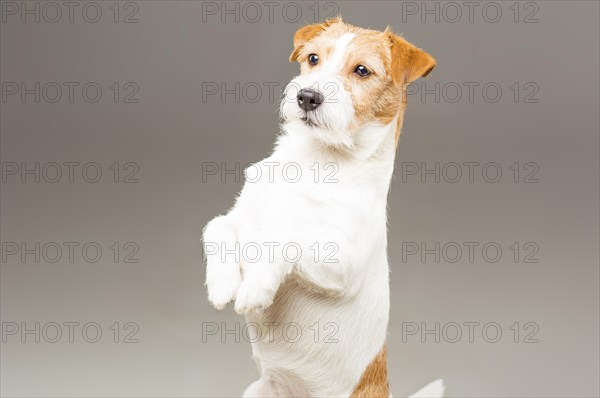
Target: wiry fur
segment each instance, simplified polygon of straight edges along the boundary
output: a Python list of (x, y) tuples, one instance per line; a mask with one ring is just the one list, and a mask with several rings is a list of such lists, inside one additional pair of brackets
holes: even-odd
[[(396, 144), (404, 110), (402, 96), (404, 85), (433, 68), (433, 58), (390, 32), (378, 32), (354, 27), (338, 19), (300, 29), (294, 39), (294, 51), (289, 59), (301, 62), (302, 73), (289, 84), (281, 108), (284, 124), (272, 155), (254, 165), (263, 172), (261, 177), (245, 184), (234, 206), (227, 215), (214, 218), (204, 229), (204, 242), (224, 243), (230, 248), (256, 243), (263, 247), (266, 242), (297, 243), (302, 249), (300, 260), (288, 263), (280, 250), (273, 250), (273, 259), (265, 254), (256, 262), (236, 261), (233, 257), (207, 256), (207, 285), (210, 302), (219, 309), (234, 299), (235, 310), (261, 329), (260, 338), (251, 345), (262, 377), (244, 392), (247, 397), (289, 397), (370, 396), (389, 393), (385, 363), (385, 344), (390, 302), (389, 295), (386, 224), (386, 199), (392, 174)], [(326, 102), (308, 115), (294, 102), (297, 89), (315, 87), (326, 95)], [(281, 167), (292, 162), (300, 167), (302, 178), (296, 182), (287, 181), (280, 172), (266, 173), (274, 163)], [(329, 242), (337, 246), (336, 262), (325, 261), (325, 252), (316, 259), (314, 245), (323, 250)], [(284, 334), (288, 324), (299, 325), (301, 334), (298, 341), (291, 342)], [(437, 382), (423, 389), (425, 394), (441, 396), (444, 384)], [(365, 64), (373, 73), (367, 79), (352, 73), (357, 64)], [(318, 53), (321, 61), (315, 66), (308, 65), (306, 59), (310, 53)], [(333, 165), (335, 183), (325, 178), (329, 164)], [(324, 342), (332, 331), (337, 342)], [(314, 325), (320, 330), (316, 343)], [(335, 90), (327, 94), (327, 84)], [(315, 166), (321, 171), (316, 179)]]

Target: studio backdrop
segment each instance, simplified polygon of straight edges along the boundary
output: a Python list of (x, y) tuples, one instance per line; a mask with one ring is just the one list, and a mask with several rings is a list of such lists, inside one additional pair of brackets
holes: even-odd
[(214, 1), (96, 1), (83, 2), (2, 1), (0, 26), (1, 134), (1, 394), (8, 397), (168, 396), (235, 397), (258, 376), (251, 355), (250, 334), (244, 320), (229, 307), (217, 312), (207, 300), (201, 235), (206, 222), (230, 209), (243, 183), (245, 165), (267, 157), (279, 132), (279, 107), (285, 85), (300, 72), (297, 63), (289, 63), (294, 33), (302, 26), (339, 15), (350, 24), (382, 30), (388, 26), (435, 57), (438, 64), (430, 75), (409, 85), (407, 107), (388, 202), (388, 254), (390, 265), (391, 309), (387, 343), (390, 385), (395, 396), (406, 396), (437, 377), (445, 379), (448, 397), (597, 397), (599, 393), (599, 3), (595, 1)]

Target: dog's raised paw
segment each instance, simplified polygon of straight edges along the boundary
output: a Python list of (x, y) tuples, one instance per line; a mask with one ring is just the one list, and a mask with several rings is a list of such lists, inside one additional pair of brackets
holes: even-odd
[(231, 270), (231, 272), (220, 274), (219, 277), (211, 280), (207, 280), (208, 299), (216, 309), (221, 310), (230, 302), (236, 299), (237, 293), (242, 281), (241, 275), (238, 270)]
[(237, 292), (237, 297), (235, 303), (235, 311), (239, 314), (244, 314), (250, 312), (257, 312), (263, 310), (268, 307), (273, 303), (275, 293), (273, 289), (270, 289), (258, 283), (244, 280)]

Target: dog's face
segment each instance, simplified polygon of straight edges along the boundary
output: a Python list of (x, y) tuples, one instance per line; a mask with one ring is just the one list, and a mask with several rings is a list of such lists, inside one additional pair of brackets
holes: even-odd
[(319, 24), (305, 26), (296, 32), (294, 39), (294, 48), (289, 61), (298, 61), (301, 66), (301, 74), (292, 80), (286, 89), (281, 111), (286, 122), (300, 123), (311, 131), (326, 145), (352, 147), (353, 134), (362, 127), (368, 125), (387, 125), (397, 117), (397, 135), (402, 122), (405, 86), (419, 77), (425, 76), (435, 67), (435, 60), (429, 55), (388, 30), (383, 32), (365, 29), (346, 24), (338, 18)]

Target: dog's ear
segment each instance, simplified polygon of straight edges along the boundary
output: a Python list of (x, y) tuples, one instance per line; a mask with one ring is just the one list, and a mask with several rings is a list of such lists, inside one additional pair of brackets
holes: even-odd
[(393, 81), (398, 84), (407, 84), (421, 77), (425, 77), (434, 69), (436, 62), (432, 56), (391, 32), (388, 27), (385, 32), (389, 36), (391, 43), (391, 68)]
[(312, 39), (322, 32), (328, 27), (335, 23), (343, 22), (340, 16), (332, 19), (327, 20), (322, 23), (313, 24), (305, 26), (301, 28), (295, 33), (294, 38), (294, 49), (289, 58), (289, 61), (292, 62), (297, 61), (300, 52), (305, 44)]

